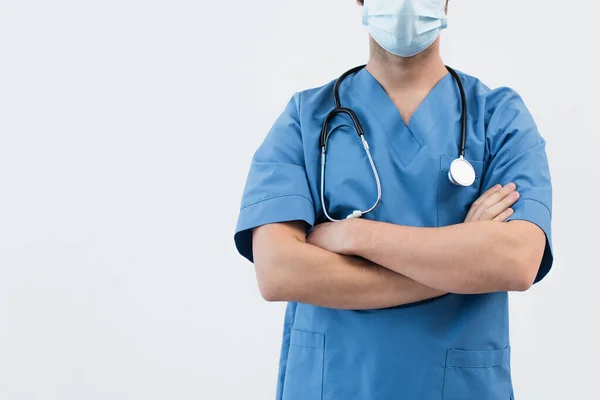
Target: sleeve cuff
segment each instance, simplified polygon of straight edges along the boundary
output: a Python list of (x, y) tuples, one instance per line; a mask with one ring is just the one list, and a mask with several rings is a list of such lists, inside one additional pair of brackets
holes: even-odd
[(284, 195), (260, 201), (246, 206), (241, 209), (234, 238), (237, 249), (239, 253), (253, 263), (252, 244), (252, 229), (256, 227), (272, 223), (301, 220), (313, 227), (315, 219), (314, 205), (311, 200), (301, 195)]
[(553, 263), (553, 252), (551, 232), (551, 214), (549, 209), (542, 203), (536, 200), (524, 198), (517, 202), (513, 207), (515, 213), (506, 221), (517, 220), (524, 220), (535, 224), (540, 227), (546, 236), (546, 244), (541, 264), (534, 282), (534, 284), (539, 282), (547, 275), (551, 268)]

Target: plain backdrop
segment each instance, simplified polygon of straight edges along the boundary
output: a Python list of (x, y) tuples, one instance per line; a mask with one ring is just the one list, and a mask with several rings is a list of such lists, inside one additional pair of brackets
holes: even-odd
[[(257, 290), (253, 267), (235, 252), (233, 237), (241, 196), (252, 155), (294, 92), (325, 84), (349, 68), (368, 60), (368, 38), (354, 0), (265, 0), (261, 1), (123, 0), (84, 1), (0, 0), (0, 400), (192, 399), (274, 399), (284, 305), (264, 303)], [(548, 278), (528, 292), (511, 296), (512, 363), (517, 400), (599, 399), (600, 317), (598, 242), (599, 132), (597, 122), (600, 106), (597, 52), (598, 5), (588, 0), (553, 1), (543, 0), (457, 0), (450, 3), (449, 28), (442, 36), (444, 62), (479, 78), (490, 87), (511, 86), (523, 96), (548, 144), (554, 188), (553, 222), (555, 265)]]

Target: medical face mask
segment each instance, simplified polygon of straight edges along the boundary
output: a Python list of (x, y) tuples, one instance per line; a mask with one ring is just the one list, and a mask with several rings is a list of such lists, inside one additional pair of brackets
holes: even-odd
[(363, 8), (363, 23), (368, 29), (374, 40), (385, 50), (395, 55), (403, 57), (410, 57), (422, 52), (432, 45), (439, 35), (442, 29), (447, 28), (447, 18), (445, 14), (445, 8), (446, 0), (365, 0)]

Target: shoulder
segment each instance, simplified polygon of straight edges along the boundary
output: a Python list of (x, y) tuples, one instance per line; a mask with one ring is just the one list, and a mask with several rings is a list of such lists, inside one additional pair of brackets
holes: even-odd
[(329, 110), (333, 105), (333, 90), (336, 80), (337, 79), (333, 79), (328, 82), (320, 86), (310, 88), (294, 93), (294, 99), (298, 109), (298, 113), (301, 117), (303, 110), (307, 111), (310, 110), (310, 115), (321, 110)]
[(477, 78), (457, 71), (465, 87), (465, 91), (469, 100), (469, 116), (475, 120), (485, 133), (486, 145), (490, 154), (495, 154), (504, 146), (512, 146), (519, 149), (532, 147), (544, 142), (533, 117), (520, 94), (515, 89), (504, 86), (492, 89)]
[(302, 148), (303, 138), (305, 130), (302, 128), (306, 120), (314, 117), (315, 111), (323, 109), (328, 109), (332, 107), (324, 102), (328, 101), (333, 105), (333, 90), (334, 80), (324, 85), (293, 93), (282, 113), (276, 119), (256, 154), (259, 156), (269, 156), (270, 153), (278, 151), (283, 152), (297, 151)]
[(521, 111), (527, 111), (524, 101), (518, 92), (513, 88), (504, 86), (496, 88), (491, 88), (479, 79), (461, 71), (457, 71), (463, 82), (467, 96), (471, 96), (475, 98), (481, 111), (483, 111), (487, 121), (490, 118), (495, 114), (502, 113), (507, 109), (511, 109)]
[(331, 96), (333, 93), (333, 88), (337, 79), (337, 78), (329, 81), (322, 85), (306, 89), (302, 91), (298, 92), (298, 94), (301, 94), (304, 99), (313, 99), (323, 97)]
[(486, 143), (488, 154), (493, 157), (501, 152), (512, 157), (523, 152), (545, 144), (545, 140), (540, 133), (535, 121), (521, 96), (515, 89), (504, 86), (491, 89), (479, 81), (480, 86), (486, 90), (482, 91), (481, 102), (481, 115), (483, 119), (486, 139)]
[(494, 130), (505, 127), (516, 120), (521, 124), (523, 124), (535, 127), (535, 123), (532, 116), (520, 94), (514, 88), (503, 86), (496, 88), (491, 88), (479, 79), (461, 71), (457, 71), (463, 83), (470, 104), (469, 116), (478, 121), (482, 122), (487, 131)]

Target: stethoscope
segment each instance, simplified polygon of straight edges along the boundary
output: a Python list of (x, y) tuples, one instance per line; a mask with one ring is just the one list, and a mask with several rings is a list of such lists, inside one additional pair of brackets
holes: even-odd
[[(346, 217), (346, 219), (359, 218), (371, 212), (377, 208), (381, 202), (382, 196), (381, 184), (379, 175), (371, 154), (368, 143), (364, 136), (364, 130), (358, 118), (352, 109), (342, 107), (339, 94), (339, 89), (342, 83), (347, 77), (364, 68), (365, 64), (354, 68), (346, 72), (337, 79), (334, 86), (334, 97), (335, 107), (326, 117), (323, 124), (320, 137), (321, 159), (321, 177), (320, 194), (323, 210), (325, 215), (330, 221), (335, 222), (340, 221), (333, 218), (329, 215), (325, 201), (325, 172), (327, 145), (330, 134), (336, 129), (329, 131), (330, 122), (339, 114), (344, 114), (350, 117), (352, 121), (352, 125), (347, 125), (354, 129), (361, 141), (369, 160), (377, 187), (377, 198), (374, 204), (368, 209), (363, 211), (356, 210)], [(473, 166), (464, 158), (465, 154), (467, 127), (467, 107), (465, 91), (460, 78), (452, 68), (445, 66), (453, 77), (459, 88), (462, 111), (461, 120), (462, 130), (459, 157), (452, 162), (449, 169), (448, 175), (449, 181), (456, 185), (466, 187), (471, 186), (475, 180), (475, 172)]]

